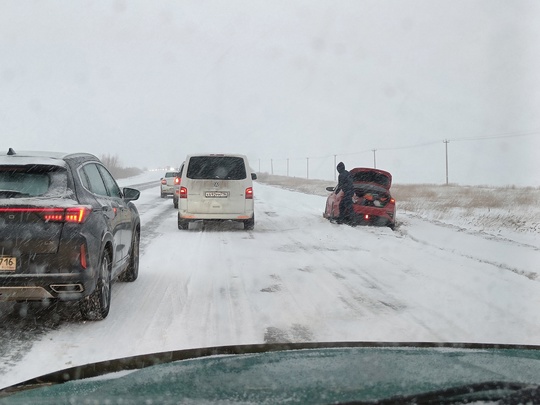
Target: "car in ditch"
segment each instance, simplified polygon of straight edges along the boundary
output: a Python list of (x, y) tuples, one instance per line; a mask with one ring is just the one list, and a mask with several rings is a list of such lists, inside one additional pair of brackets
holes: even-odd
[[(390, 192), (390, 188), (392, 183), (392, 175), (388, 172), (383, 170), (372, 168), (360, 168), (352, 168), (349, 172), (353, 179), (353, 183), (354, 191), (351, 217), (348, 222), (353, 225), (368, 225), (387, 226), (394, 230), (395, 225), (396, 207), (396, 203)], [(339, 216), (339, 205), (344, 195), (343, 191), (335, 193), (336, 187), (327, 187), (326, 190), (332, 193), (327, 196), (325, 209), (323, 216), (330, 220), (336, 220)]]
[(11, 147), (7, 154), (0, 156), (0, 301), (78, 301), (81, 314), (84, 320), (102, 320), (108, 315), (111, 302), (111, 284), (116, 279), (130, 282), (137, 279), (139, 266), (140, 217), (133, 201), (139, 198), (139, 191), (131, 188), (120, 188), (111, 174), (96, 156), (86, 153), (15, 152)]

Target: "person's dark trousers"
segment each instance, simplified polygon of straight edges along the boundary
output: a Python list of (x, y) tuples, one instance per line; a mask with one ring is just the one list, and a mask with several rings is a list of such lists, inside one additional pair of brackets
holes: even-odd
[(350, 222), (352, 218), (351, 213), (352, 215), (352, 196), (344, 196), (340, 202), (339, 205), (339, 216), (337, 222), (340, 223)]

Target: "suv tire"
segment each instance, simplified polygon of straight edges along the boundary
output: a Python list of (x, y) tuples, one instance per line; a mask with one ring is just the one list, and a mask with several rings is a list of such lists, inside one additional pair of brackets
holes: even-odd
[(124, 282), (131, 282), (135, 281), (138, 277), (139, 267), (139, 253), (140, 237), (139, 232), (134, 232), (131, 246), (130, 253), (129, 263), (125, 271), (120, 274), (117, 280)]
[(108, 252), (104, 250), (99, 268), (99, 272), (95, 290), (90, 295), (79, 302), (80, 311), (84, 320), (96, 321), (106, 318), (109, 312), (111, 299), (111, 264), (110, 264)]

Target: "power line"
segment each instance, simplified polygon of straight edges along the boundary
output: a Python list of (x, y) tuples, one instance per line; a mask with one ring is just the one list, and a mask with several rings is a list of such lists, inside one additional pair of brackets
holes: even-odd
[(451, 139), (451, 141), (458, 142), (462, 141), (485, 140), (493, 139), (508, 138), (528, 136), (531, 136), (540, 135), (540, 131), (533, 131), (535, 132), (519, 133), (513, 133), (496, 135), (484, 136), (473, 137), (455, 138)]
[[(381, 148), (373, 148), (361, 150), (353, 152), (338, 153), (309, 157), (312, 159), (321, 159), (333, 157), (337, 155), (340, 156), (345, 156), (358, 155), (366, 153), (373, 153), (373, 150), (382, 151), (400, 150), (411, 149), (439, 144), (441, 140), (436, 141), (432, 141), (409, 145)], [(485, 140), (507, 138), (530, 136), (536, 136), (540, 135), (540, 131), (532, 131), (534, 132), (516, 133), (509, 133), (505, 134), (456, 138), (448, 138), (442, 141), (462, 142), (480, 140)], [(274, 161), (283, 160), (303, 160), (307, 158), (303, 157), (292, 157), (290, 158), (274, 158)]]

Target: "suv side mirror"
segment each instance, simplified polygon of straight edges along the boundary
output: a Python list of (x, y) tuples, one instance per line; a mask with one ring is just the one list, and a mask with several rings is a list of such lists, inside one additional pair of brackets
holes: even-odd
[(140, 191), (132, 188), (125, 187), (127, 188), (123, 188), (124, 200), (127, 201), (133, 201), (138, 199), (140, 195)]
[(251, 178), (252, 180), (256, 180), (257, 178), (257, 177), (256, 173), (251, 173)]

